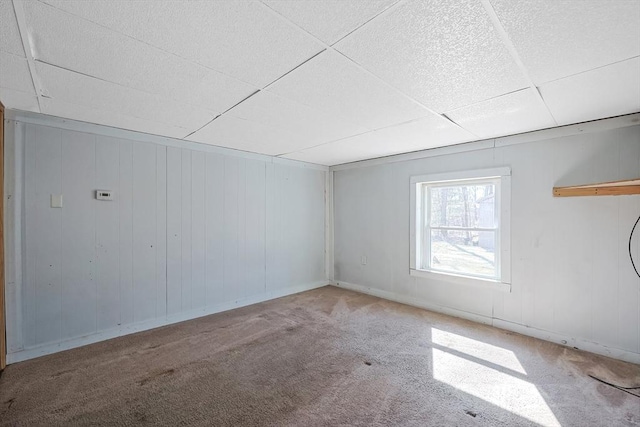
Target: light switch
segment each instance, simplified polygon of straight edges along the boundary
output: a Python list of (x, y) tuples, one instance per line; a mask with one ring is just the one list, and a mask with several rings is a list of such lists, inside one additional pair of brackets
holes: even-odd
[(54, 208), (62, 208), (63, 206), (63, 195), (61, 194), (51, 194), (51, 207)]

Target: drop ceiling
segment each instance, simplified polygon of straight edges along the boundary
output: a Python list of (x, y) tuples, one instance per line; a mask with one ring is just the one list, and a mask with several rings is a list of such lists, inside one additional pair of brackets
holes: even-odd
[(0, 99), (6, 108), (30, 111), (153, 134), (326, 165), (332, 165), (530, 131), (640, 111), (640, 0), (564, 1), (460, 0), (361, 0), (170, 1), (0, 0)]

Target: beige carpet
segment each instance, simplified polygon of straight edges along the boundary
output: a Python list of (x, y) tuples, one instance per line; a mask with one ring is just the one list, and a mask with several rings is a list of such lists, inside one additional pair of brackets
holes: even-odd
[(8, 366), (0, 379), (0, 425), (138, 425), (142, 424), (222, 426), (261, 425), (324, 425), (507, 426), (530, 425), (593, 426), (640, 426), (640, 399), (589, 378), (588, 373), (624, 385), (640, 385), (640, 367), (492, 328), (332, 287), (320, 289), (216, 315), (100, 343)]

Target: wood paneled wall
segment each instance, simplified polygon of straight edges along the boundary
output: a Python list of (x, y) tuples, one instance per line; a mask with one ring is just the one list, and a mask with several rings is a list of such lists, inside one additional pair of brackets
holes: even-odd
[[(640, 363), (640, 281), (633, 271), (628, 253), (629, 233), (640, 212), (640, 196), (553, 198), (551, 187), (637, 178), (640, 174), (640, 125), (614, 129), (421, 159), (334, 171), (336, 281), (360, 286), (360, 289), (505, 328)], [(409, 276), (409, 182), (412, 175), (482, 169), (500, 166), (511, 166), (511, 251), (512, 293), (484, 288)], [(640, 259), (640, 237), (636, 234), (631, 247), (636, 260)], [(362, 256), (368, 256), (367, 266), (360, 263)]]
[[(23, 279), (10, 294), (22, 293), (22, 302), (11, 320), (9, 353), (161, 319), (177, 319), (186, 313), (205, 313), (208, 307), (250, 299), (257, 300), (275, 290), (293, 288), (325, 281), (324, 250), (324, 196), (326, 171), (204, 151), (122, 139), (32, 124), (17, 123), (23, 128), (22, 138), (17, 137), (16, 151), (24, 162)], [(114, 201), (97, 201), (94, 194), (97, 189), (114, 191)], [(63, 194), (63, 208), (51, 208), (51, 194)]]

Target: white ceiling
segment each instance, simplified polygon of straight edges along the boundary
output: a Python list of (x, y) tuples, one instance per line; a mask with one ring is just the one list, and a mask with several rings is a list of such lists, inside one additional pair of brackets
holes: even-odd
[(640, 111), (640, 0), (536, 1), (488, 0), (346, 0), (304, 1), (300, 0), (220, 1), (0, 0), (0, 99), (7, 108), (30, 111), (165, 136), (328, 165), (337, 164), (506, 135)]

